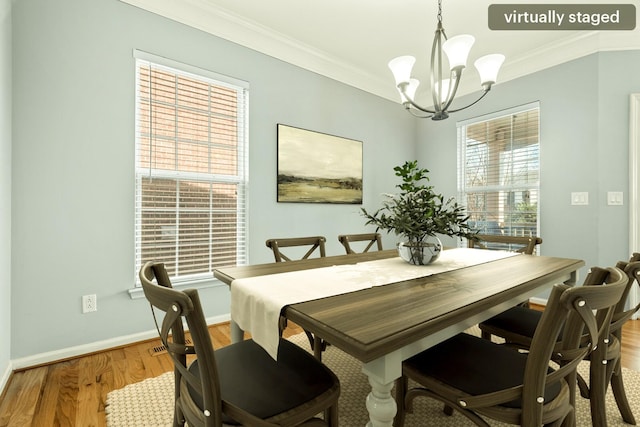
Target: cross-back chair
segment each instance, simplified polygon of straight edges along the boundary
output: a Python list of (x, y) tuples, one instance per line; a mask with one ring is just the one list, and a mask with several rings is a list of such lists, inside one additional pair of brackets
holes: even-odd
[[(571, 287), (560, 283), (553, 287), (545, 310), (527, 353), (474, 336), (463, 333), (441, 343), (403, 362), (402, 377), (396, 382), (398, 409), (396, 426), (404, 426), (405, 411), (411, 411), (413, 399), (419, 396), (426, 396), (443, 402), (446, 410), (454, 409), (479, 426), (490, 426), (481, 416), (511, 424), (529, 427), (545, 425), (575, 425), (575, 397), (577, 366), (589, 354), (600, 348), (609, 335), (609, 327), (615, 306), (620, 300), (626, 285), (626, 276), (621, 270), (611, 267), (606, 285)], [(556, 350), (562, 352), (558, 356), (559, 367), (554, 368), (550, 365), (552, 352)], [(418, 382), (418, 386), (408, 389), (408, 379)], [(584, 329), (588, 332), (589, 340), (582, 339)], [(549, 337), (561, 336), (558, 343)]]
[[(287, 256), (281, 252), (281, 248), (302, 247), (308, 248), (305, 254), (296, 259), (308, 259), (317, 250), (320, 257), (326, 257), (325, 246), (326, 238), (323, 236), (312, 236), (310, 237), (278, 238), (266, 240), (266, 246), (272, 250), (276, 262), (281, 262), (290, 261), (297, 258)], [(321, 355), (328, 344), (321, 338), (314, 336), (310, 331), (304, 331), (308, 338), (317, 360), (321, 360)], [(287, 323), (286, 318), (281, 317), (279, 326), (281, 330), (285, 330)]]
[(308, 259), (317, 250), (320, 257), (326, 257), (325, 246), (326, 238), (323, 236), (313, 236), (309, 237), (303, 237), (270, 239), (266, 240), (266, 246), (272, 250), (276, 262), (290, 261), (297, 258), (290, 257), (282, 253), (281, 248), (299, 247), (309, 247), (306, 253), (296, 259)]
[[(182, 426), (186, 422), (191, 427), (219, 427), (223, 425), (241, 425), (261, 427), (290, 426), (338, 426), (337, 405), (340, 392), (339, 380), (334, 373), (303, 349), (284, 339), (280, 341), (277, 361), (252, 340), (247, 340), (214, 350), (199, 299), (198, 292), (193, 289), (181, 291), (172, 288), (168, 275), (162, 263), (148, 262), (140, 270), (139, 275), (146, 298), (150, 302), (157, 326), (157, 317), (162, 318), (158, 332), (174, 364), (175, 386), (175, 399), (174, 426)], [(187, 325), (194, 345), (186, 344), (183, 320)], [(315, 416), (323, 412), (325, 421)]]
[(361, 234), (347, 234), (339, 235), (338, 238), (339, 242), (343, 245), (347, 254), (353, 254), (357, 253), (355, 247), (352, 247), (351, 243), (356, 242), (363, 242), (361, 253), (365, 253), (375, 248), (379, 251), (383, 250), (381, 233), (363, 233)]
[[(474, 239), (468, 239), (467, 242), (469, 248), (473, 248), (493, 250), (506, 250), (531, 255), (535, 252), (536, 247), (542, 243), (542, 238), (534, 236), (512, 236), (504, 235), (482, 234), (476, 234)], [(528, 307), (528, 301), (524, 301), (518, 305)]]
[(471, 248), (508, 250), (526, 254), (533, 254), (537, 245), (542, 244), (542, 238), (534, 236), (516, 236), (500, 235), (476, 234), (477, 239), (468, 239), (468, 247)]
[[(582, 397), (590, 399), (591, 411), (593, 425), (603, 427), (607, 425), (605, 402), (606, 391), (610, 383), (619, 410), (625, 422), (635, 425), (635, 419), (628, 402), (623, 382), (620, 362), (621, 354), (622, 326), (628, 320), (640, 309), (640, 305), (626, 310), (626, 303), (629, 292), (640, 276), (640, 253), (634, 253), (628, 262), (617, 262), (616, 267), (625, 272), (626, 285), (621, 298), (615, 309), (609, 329), (611, 335), (605, 344), (601, 346), (586, 359), (590, 361), (589, 385), (582, 377), (578, 376), (578, 383)], [(538, 310), (517, 306), (479, 324), (483, 337), (490, 340), (492, 335), (503, 338), (508, 345), (522, 349), (529, 348), (543, 313)], [(606, 269), (593, 267), (585, 279), (583, 286), (601, 285), (607, 278), (610, 272)]]

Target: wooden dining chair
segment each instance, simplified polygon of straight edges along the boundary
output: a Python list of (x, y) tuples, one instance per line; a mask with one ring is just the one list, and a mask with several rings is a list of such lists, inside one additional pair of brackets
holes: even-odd
[[(174, 426), (182, 426), (186, 422), (191, 427), (218, 427), (229, 424), (262, 427), (289, 426), (338, 426), (337, 408), (340, 391), (339, 380), (332, 371), (300, 347), (284, 339), (280, 340), (277, 361), (252, 340), (246, 340), (214, 350), (196, 289), (179, 291), (172, 288), (163, 263), (148, 262), (141, 268), (139, 275), (146, 298), (150, 302), (160, 337), (174, 364), (175, 384), (175, 399)], [(183, 321), (187, 324), (193, 345), (186, 342)], [(315, 416), (323, 412), (325, 421)]]
[[(529, 427), (547, 425), (575, 425), (575, 397), (577, 366), (588, 354), (595, 354), (609, 336), (609, 328), (616, 304), (620, 301), (626, 285), (626, 275), (619, 268), (608, 268), (608, 280), (606, 285), (571, 287), (560, 283), (553, 287), (547, 305), (527, 353), (522, 353), (513, 348), (463, 333), (453, 337), (404, 361), (402, 367), (402, 376), (396, 383), (398, 410), (395, 426), (404, 426), (405, 412), (410, 412), (415, 397), (426, 396), (445, 403), (445, 411), (454, 409), (477, 425), (485, 427), (489, 425), (482, 416), (509, 424)], [(553, 350), (559, 350), (558, 367), (554, 368), (550, 365)], [(589, 340), (582, 340), (583, 330), (588, 331)], [(418, 385), (409, 389), (409, 380), (415, 381)], [(548, 338), (560, 336), (558, 341)]]
[[(631, 289), (636, 282), (640, 285), (640, 253), (634, 253), (628, 262), (617, 262), (616, 267), (625, 272), (626, 284), (622, 297), (615, 309), (611, 323), (609, 327), (611, 335), (606, 345), (602, 345), (599, 351), (590, 355), (587, 359), (590, 363), (589, 385), (582, 377), (578, 376), (578, 383), (582, 397), (590, 399), (593, 426), (606, 426), (605, 393), (610, 383), (619, 410), (625, 422), (635, 425), (635, 419), (628, 402), (621, 372), (621, 360), (622, 325), (640, 310), (640, 305), (626, 309), (627, 298)], [(530, 347), (532, 340), (543, 314), (541, 311), (518, 306), (510, 309), (486, 321), (479, 324), (483, 337), (489, 339), (494, 336), (503, 338), (508, 345), (522, 349), (526, 349)], [(584, 286), (601, 285), (607, 278), (609, 270), (593, 267), (584, 281)]]
[(338, 238), (339, 242), (343, 245), (347, 254), (353, 254), (358, 253), (351, 244), (355, 242), (364, 242), (360, 244), (361, 248), (360, 253), (365, 253), (374, 248), (374, 247), (379, 251), (383, 250), (381, 233), (363, 233), (361, 234), (347, 234), (339, 235)]
[[(323, 236), (313, 236), (311, 237), (303, 237), (270, 239), (266, 240), (266, 246), (272, 250), (276, 262), (290, 261), (293, 259), (307, 259), (317, 250), (320, 257), (326, 257), (325, 246), (326, 238)], [(281, 252), (281, 248), (289, 248), (292, 247), (307, 247), (308, 249), (305, 253), (298, 257), (288, 256)]]
[[(266, 246), (272, 250), (276, 262), (280, 262), (291, 261), (292, 259), (308, 259), (317, 250), (320, 257), (326, 257), (325, 246), (326, 238), (323, 236), (310, 236), (312, 237), (276, 238), (266, 240)], [(321, 361), (322, 352), (325, 350), (328, 343), (308, 331), (304, 330), (309, 340), (312, 349), (316, 358)], [(306, 252), (302, 255), (296, 258), (290, 253), (291, 257), (286, 255), (281, 252), (281, 248), (290, 248), (293, 247), (303, 247)], [(281, 331), (285, 329), (287, 325), (287, 318), (281, 317), (279, 326)]]
[[(469, 248), (474, 248), (494, 250), (506, 250), (530, 255), (534, 254), (536, 247), (542, 243), (542, 238), (534, 236), (512, 236), (504, 235), (482, 234), (476, 234), (476, 239), (468, 239), (467, 242)], [(527, 300), (520, 303), (521, 306), (528, 307), (529, 301)]]
[(542, 243), (542, 238), (534, 236), (516, 236), (500, 235), (476, 234), (477, 240), (468, 239), (468, 247), (471, 248), (490, 249), (499, 250), (505, 250), (528, 254), (533, 254), (537, 246)]

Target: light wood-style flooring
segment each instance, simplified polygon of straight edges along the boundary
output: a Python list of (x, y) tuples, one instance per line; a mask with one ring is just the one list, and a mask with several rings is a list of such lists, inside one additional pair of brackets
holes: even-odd
[[(105, 407), (107, 392), (144, 379), (157, 376), (172, 369), (170, 358), (166, 353), (152, 355), (151, 348), (162, 345), (159, 340), (149, 340), (72, 359), (15, 372), (0, 399), (0, 426), (28, 427), (83, 426), (106, 426)], [(640, 371), (640, 320), (626, 322), (623, 332), (622, 366)], [(226, 346), (230, 341), (229, 323), (210, 326), (210, 333), (214, 347)], [(290, 325), (285, 332), (285, 337), (301, 332), (300, 328)]]

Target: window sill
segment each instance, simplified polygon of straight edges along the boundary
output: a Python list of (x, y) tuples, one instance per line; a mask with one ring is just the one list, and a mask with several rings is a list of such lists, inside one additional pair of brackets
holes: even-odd
[[(185, 282), (173, 284), (173, 288), (178, 290), (193, 289), (203, 289), (219, 287), (227, 287), (227, 285), (216, 279), (210, 278), (202, 280)], [(140, 285), (135, 287), (127, 291), (131, 299), (136, 299), (145, 298), (143, 289)]]

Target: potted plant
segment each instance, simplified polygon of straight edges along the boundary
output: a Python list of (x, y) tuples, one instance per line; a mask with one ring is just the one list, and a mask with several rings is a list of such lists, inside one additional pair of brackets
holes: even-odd
[(475, 232), (469, 228), (467, 221), (469, 217), (465, 213), (462, 206), (458, 205), (453, 197), (445, 201), (442, 195), (435, 192), (432, 187), (423, 183), (429, 181), (428, 170), (419, 168), (417, 161), (407, 161), (401, 166), (394, 167), (395, 175), (403, 179), (401, 184), (395, 186), (401, 190), (399, 194), (384, 194), (388, 198), (383, 202), (383, 206), (371, 215), (366, 209), (362, 207), (361, 212), (367, 220), (366, 225), (376, 225), (378, 230), (382, 229), (404, 237), (405, 241), (400, 242), (398, 246), (400, 256), (406, 261), (416, 265), (429, 264), (437, 259), (443, 246), (437, 236), (438, 234), (475, 239)]

